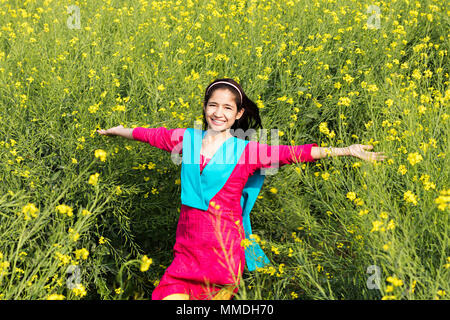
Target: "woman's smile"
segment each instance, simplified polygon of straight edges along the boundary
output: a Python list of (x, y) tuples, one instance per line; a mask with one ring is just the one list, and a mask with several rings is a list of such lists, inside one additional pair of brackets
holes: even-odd
[(220, 120), (212, 118), (211, 119), (213, 124), (216, 124), (214, 125), (220, 126), (226, 123), (226, 121), (224, 120)]
[(220, 131), (226, 130), (232, 127), (235, 121), (242, 116), (243, 110), (237, 113), (237, 108), (234, 96), (230, 90), (226, 89), (216, 89), (213, 93), (206, 105), (205, 110), (205, 114), (209, 129), (220, 129)]

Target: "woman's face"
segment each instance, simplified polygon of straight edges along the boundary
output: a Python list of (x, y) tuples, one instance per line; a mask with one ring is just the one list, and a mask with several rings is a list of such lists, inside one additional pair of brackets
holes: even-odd
[(220, 131), (221, 132), (229, 129), (233, 125), (235, 121), (241, 117), (244, 112), (243, 107), (238, 113), (234, 94), (230, 90), (221, 88), (213, 91), (213, 92), (205, 107), (205, 118), (208, 125), (208, 130)]

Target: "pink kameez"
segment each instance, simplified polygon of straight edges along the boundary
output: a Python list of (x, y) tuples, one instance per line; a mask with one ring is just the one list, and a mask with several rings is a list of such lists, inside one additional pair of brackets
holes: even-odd
[[(206, 211), (191, 207), (182, 204), (177, 228), (173, 262), (166, 270), (162, 278), (152, 294), (152, 299), (159, 300), (171, 294), (180, 293), (189, 294), (191, 299), (212, 299), (223, 286), (233, 286), (233, 293), (237, 292), (239, 281), (245, 265), (245, 258), (244, 247), (240, 244), (245, 237), (242, 225), (242, 210), (240, 203), (243, 189), (248, 179), (257, 169), (281, 166), (298, 162), (313, 162), (317, 160), (311, 157), (311, 148), (317, 144), (309, 144), (293, 146), (286, 145), (272, 146), (254, 141), (250, 141), (245, 148), (239, 160), (223, 188), (211, 199), (209, 207)], [(153, 128), (138, 127), (133, 130), (133, 138), (169, 152), (182, 153), (182, 142), (185, 128), (168, 129), (163, 127)], [(205, 159), (201, 154), (200, 163), (201, 172), (210, 159)], [(272, 152), (279, 152), (278, 162), (274, 164), (271, 156)]]

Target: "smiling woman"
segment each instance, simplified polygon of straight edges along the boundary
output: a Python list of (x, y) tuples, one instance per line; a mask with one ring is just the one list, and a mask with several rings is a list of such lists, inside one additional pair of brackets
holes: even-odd
[[(98, 133), (105, 134), (114, 134), (144, 142), (172, 153), (183, 153), (181, 173), (181, 209), (177, 228), (173, 262), (166, 270), (161, 280), (152, 294), (152, 299), (230, 299), (236, 294), (245, 264), (250, 272), (267, 264), (269, 260), (251, 235), (250, 214), (264, 181), (261, 169), (276, 167), (299, 162), (312, 162), (327, 155), (324, 148), (318, 148), (316, 143), (296, 146), (284, 145), (269, 145), (243, 139), (233, 135), (242, 130), (255, 129), (262, 126), (257, 106), (246, 96), (240, 85), (230, 79), (218, 79), (206, 88), (203, 110), (205, 130), (186, 128), (168, 129), (164, 127), (126, 129), (118, 126)], [(345, 155), (342, 149), (332, 148), (330, 155)]]

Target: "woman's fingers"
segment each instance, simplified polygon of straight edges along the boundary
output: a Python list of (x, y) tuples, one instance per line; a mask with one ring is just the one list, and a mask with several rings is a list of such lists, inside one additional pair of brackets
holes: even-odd
[(115, 135), (115, 130), (118, 129), (124, 128), (123, 125), (120, 125), (118, 126), (104, 130), (105, 129), (101, 129), (97, 130), (98, 133), (104, 135)]
[(101, 129), (96, 131), (98, 132), (98, 133), (102, 135), (112, 135), (112, 133), (110, 129), (104, 130), (105, 129)]
[(372, 152), (367, 150), (371, 150), (375, 147), (372, 145), (355, 144), (348, 147), (348, 148), (350, 155), (354, 156), (367, 161), (383, 161), (388, 157), (383, 153), (385, 152)]

